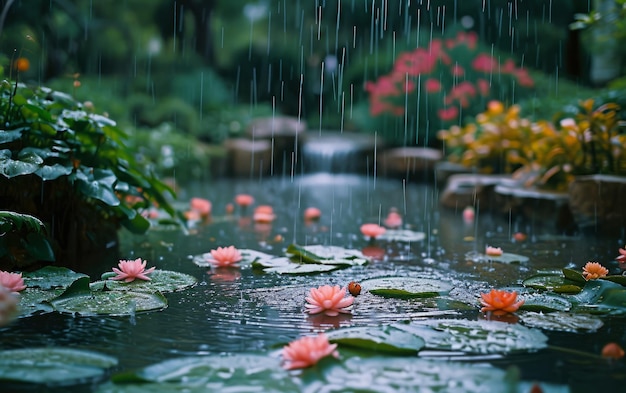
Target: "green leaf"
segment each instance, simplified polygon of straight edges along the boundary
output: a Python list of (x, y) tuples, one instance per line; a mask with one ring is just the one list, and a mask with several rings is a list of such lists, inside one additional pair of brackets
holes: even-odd
[(35, 173), (39, 176), (45, 181), (53, 180), (58, 178), (62, 176), (67, 176), (72, 172), (73, 168), (68, 166), (68, 167), (59, 164), (55, 164), (51, 166), (45, 165), (39, 168)]
[(502, 322), (481, 320), (445, 319), (434, 319), (422, 321), (412, 321), (407, 324), (394, 324), (398, 328), (422, 337), (426, 342), (426, 348), (447, 351), (461, 351), (467, 353), (491, 354), (497, 353), (531, 352), (547, 347), (547, 337), (540, 330), (530, 329), (521, 325)]
[(11, 158), (11, 154), (9, 150), (0, 150), (0, 173), (8, 178), (12, 178), (16, 176), (24, 175), (33, 173), (39, 168), (38, 164), (31, 162), (19, 160), (14, 160)]
[(30, 233), (26, 235), (25, 250), (34, 258), (38, 260), (47, 261), (54, 261), (55, 257), (54, 252), (51, 245), (48, 241), (47, 237), (40, 233)]
[(424, 340), (420, 337), (388, 325), (376, 326), (351, 327), (327, 331), (326, 334), (330, 342), (337, 343), (341, 346), (346, 346), (359, 348), (377, 352), (384, 352), (399, 355), (417, 355), (417, 352), (425, 346)]
[(135, 234), (144, 234), (150, 227), (150, 221), (148, 220), (140, 214), (137, 214), (135, 210), (127, 208), (120, 204), (120, 208), (125, 211), (130, 211), (135, 213), (133, 217), (127, 220), (123, 220), (121, 224), (131, 232)]
[(301, 246), (294, 244), (290, 244), (287, 249), (286, 253), (296, 262), (303, 263), (342, 265), (354, 266), (367, 264), (369, 260), (360, 250), (348, 249), (336, 246), (312, 245), (306, 246)]
[(69, 386), (81, 383), (82, 384), (90, 380), (96, 381), (105, 375), (108, 370), (118, 364), (117, 358), (91, 351), (77, 349), (50, 347), (45, 348), (26, 348), (0, 351), (0, 381), (21, 382), (31, 384), (37, 384), (49, 386)]
[(89, 277), (82, 273), (78, 273), (64, 267), (47, 266), (33, 272), (23, 273), (24, 281), (28, 288), (35, 287), (40, 288), (44, 290), (58, 288), (66, 289), (73, 283), (79, 279), (84, 278), (89, 282)]
[(493, 256), (480, 253), (473, 251), (466, 254), (466, 260), (474, 262), (497, 262), (509, 264), (524, 263), (528, 262), (529, 258), (525, 256), (511, 253), (504, 253), (499, 256)]
[(0, 144), (13, 142), (14, 141), (20, 139), (24, 130), (26, 130), (26, 127), (20, 127), (20, 128), (12, 130), (5, 130), (7, 131), (1, 130), (0, 133)]
[(164, 293), (184, 290), (193, 287), (197, 282), (196, 278), (187, 274), (179, 272), (166, 270), (157, 269), (148, 275), (152, 280), (148, 281), (137, 279), (127, 283), (123, 281), (109, 280), (116, 275), (114, 272), (107, 272), (102, 275), (104, 282), (94, 283), (91, 286), (92, 289), (98, 289), (102, 286), (106, 286), (107, 289), (113, 291), (124, 291), (159, 292)]
[(573, 281), (565, 278), (562, 273), (557, 273), (553, 274), (540, 274), (534, 275), (522, 281), (522, 284), (527, 287), (543, 290), (550, 290), (559, 293), (563, 293), (572, 294), (580, 292), (581, 288), (577, 281)]
[(558, 311), (549, 313), (533, 312), (527, 312), (521, 313), (521, 318), (524, 325), (529, 327), (538, 328), (545, 330), (576, 333), (587, 332), (594, 332), (601, 328), (604, 324), (602, 320), (595, 316), (583, 314), (576, 314)]
[(64, 290), (63, 288), (51, 289), (44, 289), (33, 287), (27, 287), (26, 289), (20, 292), (19, 313), (18, 317), (29, 317), (33, 315), (51, 312), (54, 311), (50, 304), (47, 302), (59, 296)]
[(374, 278), (361, 281), (362, 288), (372, 294), (384, 297), (397, 298), (404, 299), (433, 297), (446, 294), (454, 287), (451, 284), (440, 280), (423, 278), (407, 277), (384, 277), (382, 278)]
[(566, 279), (570, 280), (579, 284), (584, 285), (586, 281), (583, 276), (581, 272), (579, 271), (567, 268), (563, 268), (562, 271), (563, 274)]
[(617, 283), (623, 286), (626, 286), (626, 276), (624, 275), (611, 275), (603, 277), (601, 279)]
[(112, 176), (107, 173), (103, 173), (103, 171), (94, 170), (93, 173), (86, 174), (88, 180), (84, 180), (82, 176), (77, 176), (78, 189), (86, 196), (100, 200), (110, 206), (117, 206), (120, 204), (120, 200), (115, 193), (112, 185), (115, 180), (115, 175)]

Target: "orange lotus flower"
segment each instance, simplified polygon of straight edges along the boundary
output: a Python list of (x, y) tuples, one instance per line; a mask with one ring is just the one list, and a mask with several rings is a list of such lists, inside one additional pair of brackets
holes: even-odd
[(485, 252), (486, 255), (491, 256), (500, 256), (503, 254), (503, 250), (499, 247), (497, 247), (487, 246)]
[(25, 289), (27, 285), (25, 285), (22, 277), (22, 273), (13, 273), (5, 271), (0, 271), (0, 285), (10, 291), (16, 293), (21, 291)]
[(605, 345), (602, 350), (601, 355), (606, 358), (613, 359), (620, 359), (624, 357), (625, 353), (621, 346), (616, 343), (612, 342)]
[(337, 286), (324, 285), (317, 288), (311, 288), (309, 294), (305, 299), (307, 301), (306, 310), (309, 314), (316, 314), (323, 313), (328, 316), (336, 316), (340, 313), (346, 314), (351, 312), (350, 306), (352, 306), (354, 299), (352, 296), (346, 297), (346, 288), (341, 288)]
[(155, 266), (145, 270), (147, 261), (138, 258), (135, 260), (120, 260), (118, 265), (120, 269), (113, 267), (112, 269), (117, 275), (109, 279), (116, 280), (123, 280), (126, 282), (131, 282), (138, 279), (149, 281), (151, 280), (147, 275), (151, 273), (155, 270)]
[(608, 275), (609, 271), (598, 262), (593, 262), (589, 261), (583, 268), (583, 272), (582, 274), (585, 280), (594, 280)]
[(15, 60), (13, 64), (15, 69), (18, 71), (23, 72), (28, 71), (30, 67), (30, 63), (28, 59), (23, 57), (20, 57)]
[(223, 267), (232, 266), (241, 260), (242, 256), (240, 252), (233, 245), (228, 247), (219, 247), (216, 249), (210, 251), (210, 258), (206, 253), (208, 262), (210, 262), (213, 266), (218, 267)]
[(366, 223), (361, 226), (360, 229), (363, 235), (369, 237), (373, 239), (385, 233), (386, 229), (383, 227), (377, 224), (371, 223)]
[(502, 290), (493, 289), (488, 293), (482, 293), (480, 302), (483, 307), (481, 308), (480, 312), (492, 312), (496, 314), (512, 313), (516, 311), (524, 304), (524, 300), (517, 300), (517, 291), (509, 292)]
[(339, 354), (336, 350), (338, 344), (330, 344), (325, 334), (321, 333), (316, 336), (306, 336), (290, 343), (282, 349), (282, 355), (284, 362), (283, 367), (287, 370), (304, 368), (312, 366), (316, 364), (323, 358), (330, 356), (338, 358)]
[(254, 203), (254, 199), (255, 198), (250, 195), (246, 194), (239, 194), (235, 196), (235, 203), (240, 206), (243, 207), (247, 207), (253, 204)]

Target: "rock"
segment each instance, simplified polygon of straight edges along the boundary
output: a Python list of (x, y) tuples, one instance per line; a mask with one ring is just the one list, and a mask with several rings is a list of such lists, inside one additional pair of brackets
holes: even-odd
[(383, 151), (378, 161), (378, 174), (389, 177), (400, 176), (408, 177), (409, 174), (413, 174), (419, 177), (432, 177), (435, 165), (438, 162), (442, 159), (442, 154), (440, 150), (431, 148), (409, 147), (399, 147)]
[(568, 191), (570, 208), (579, 229), (583, 231), (618, 236), (626, 229), (626, 204), (623, 199), (626, 194), (626, 177), (603, 175), (593, 175), (589, 176), (579, 176), (571, 183)]
[(266, 140), (252, 140), (241, 138), (235, 138), (231, 139), (227, 139), (224, 143), (228, 153), (231, 171), (231, 175), (237, 177), (256, 176), (269, 174), (272, 162), (271, 143)]
[(493, 189), (505, 179), (510, 177), (505, 175), (469, 174), (455, 174), (449, 176), (445, 188), (441, 194), (440, 198), (440, 202), (443, 206), (451, 208), (463, 208), (467, 206), (474, 206), (478, 205), (481, 208), (488, 208), (494, 206), (494, 200)]
[(258, 118), (248, 124), (246, 132), (248, 139), (256, 141), (262, 140), (269, 142), (272, 148), (272, 162), (275, 171), (279, 171), (285, 166), (291, 165), (292, 155), (298, 151), (307, 127), (305, 122), (295, 117), (279, 116), (274, 117)]

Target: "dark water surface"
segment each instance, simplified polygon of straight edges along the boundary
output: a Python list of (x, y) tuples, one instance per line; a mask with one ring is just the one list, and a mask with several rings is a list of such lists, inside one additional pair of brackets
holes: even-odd
[[(54, 313), (21, 319), (0, 330), (0, 344), (3, 349), (44, 346), (61, 346), (92, 350), (115, 356), (121, 361), (116, 371), (134, 369), (179, 356), (272, 350), (304, 334), (339, 326), (370, 325), (412, 319), (444, 317), (480, 319), (478, 296), (490, 288), (518, 284), (539, 269), (570, 267), (580, 269), (590, 259), (608, 265), (625, 239), (566, 237), (554, 232), (551, 223), (541, 224), (541, 218), (526, 220), (480, 212), (473, 223), (465, 224), (460, 211), (440, 208), (437, 189), (427, 185), (349, 175), (316, 174), (290, 178), (235, 180), (220, 180), (190, 187), (179, 194), (183, 201), (195, 196), (213, 201), (213, 222), (194, 226), (188, 236), (176, 230), (157, 230), (140, 237), (122, 234), (121, 257), (125, 259), (142, 257), (159, 269), (180, 271), (196, 277), (200, 283), (191, 289), (166, 295), (169, 305), (166, 310), (127, 317), (75, 317)], [(233, 245), (241, 249), (253, 249), (280, 256), (290, 243), (332, 245), (360, 249), (372, 245), (358, 232), (361, 223), (382, 221), (391, 207), (398, 208), (408, 228), (426, 233), (425, 241), (408, 244), (375, 243), (386, 251), (387, 259), (364, 266), (309, 276), (296, 276), (253, 273), (250, 269), (211, 271), (193, 264), (190, 257), (221, 246)], [(310, 317), (304, 313), (304, 297), (311, 287), (326, 284), (346, 285), (350, 281), (386, 275), (438, 278), (454, 283), (453, 296), (460, 299), (475, 299), (475, 307), (452, 311), (439, 310), (435, 303), (431, 306), (404, 300), (381, 300), (367, 293), (356, 298), (352, 316), (336, 318)], [(514, 364), (520, 367), (522, 379), (567, 384), (572, 391), (606, 391), (619, 388), (626, 379), (624, 362), (601, 362), (547, 348), (541, 352), (493, 360), (495, 364), (504, 368)], [(549, 345), (596, 353), (609, 341), (626, 343), (625, 319), (621, 317), (602, 317), (605, 325), (596, 333), (547, 332)], [(255, 205), (266, 204), (273, 206), (277, 218), (270, 228), (256, 225), (238, 209), (228, 217), (224, 208), (238, 192), (255, 196)], [(487, 244), (502, 247), (504, 251), (531, 257), (525, 264), (471, 263), (466, 261), (465, 254), (470, 251), (483, 251)], [(301, 214), (309, 205), (321, 208), (322, 216), (318, 224), (306, 225)], [(93, 267), (89, 273), (94, 281), (116, 264), (116, 260), (107, 266)], [(510, 237), (517, 231), (527, 233), (526, 242), (513, 242)]]

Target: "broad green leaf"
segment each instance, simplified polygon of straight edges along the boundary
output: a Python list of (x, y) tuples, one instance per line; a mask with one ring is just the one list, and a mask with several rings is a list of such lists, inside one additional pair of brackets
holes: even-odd
[(545, 330), (576, 333), (585, 332), (595, 332), (603, 326), (602, 320), (595, 316), (584, 314), (576, 314), (558, 311), (549, 313), (533, 312), (525, 312), (521, 313), (521, 318), (524, 325), (529, 327), (538, 328)]
[(534, 292), (534, 293), (528, 292), (519, 297), (524, 300), (524, 304), (519, 308), (524, 310), (540, 312), (567, 311), (571, 310), (572, 304), (567, 298), (555, 294)]
[(93, 283), (91, 286), (92, 289), (98, 289), (105, 286), (108, 290), (115, 291), (126, 291), (159, 292), (164, 293), (184, 290), (194, 286), (197, 282), (196, 278), (187, 274), (179, 272), (166, 270), (157, 269), (148, 275), (149, 281), (137, 279), (127, 283), (123, 281), (111, 280), (116, 274), (112, 272), (107, 272), (102, 275), (103, 282)]
[(425, 342), (422, 338), (389, 325), (376, 326), (350, 327), (325, 332), (330, 342), (337, 343), (342, 347), (346, 346), (359, 348), (377, 352), (382, 352), (399, 355), (417, 355), (417, 352), (425, 346)]
[(94, 291), (86, 293), (78, 293), (70, 296), (65, 294), (57, 298), (50, 301), (55, 310), (62, 313), (85, 316), (109, 315), (114, 316), (133, 315), (136, 313), (161, 310), (167, 308), (167, 300), (161, 293), (153, 293), (129, 291)]
[(24, 175), (33, 173), (39, 168), (39, 164), (34, 163), (25, 161), (18, 160), (14, 160), (10, 157), (3, 156), (5, 157), (0, 156), (0, 173), (10, 179), (16, 176)]
[(283, 369), (278, 358), (265, 355), (249, 354), (243, 354), (200, 356), (170, 359), (144, 368), (137, 371), (114, 375), (112, 379), (113, 385), (105, 386), (98, 392), (126, 392), (125, 387), (129, 387), (133, 392), (138, 382), (153, 382), (141, 385), (143, 391), (158, 392), (172, 391), (189, 392), (295, 392), (302, 391), (301, 382), (297, 379), (291, 378), (290, 373)]
[(32, 348), (16, 349), (0, 351), (0, 381), (9, 382), (19, 382), (49, 386), (69, 386), (87, 382), (93, 379), (95, 381), (104, 376), (107, 371), (118, 364), (117, 358), (91, 351), (77, 349), (52, 347)]
[(511, 324), (503, 322), (479, 320), (447, 319), (433, 319), (422, 321), (413, 321), (407, 324), (394, 324), (398, 328), (422, 337), (426, 342), (426, 348), (448, 351), (459, 351), (470, 353), (490, 354), (497, 353), (532, 352), (546, 347), (548, 338), (539, 330), (528, 328), (518, 324)]
[(399, 230), (387, 229), (382, 235), (377, 238), (380, 240), (392, 241), (401, 242), (417, 242), (421, 241), (425, 239), (425, 233), (408, 230)]
[(420, 298), (433, 297), (446, 294), (454, 287), (451, 284), (440, 280), (423, 278), (409, 277), (384, 277), (382, 278), (374, 278), (361, 281), (361, 285), (363, 289), (375, 295), (386, 297), (406, 299), (415, 298)]
[(35, 173), (45, 181), (53, 180), (58, 178), (62, 176), (67, 176), (72, 172), (73, 168), (68, 166), (64, 166), (59, 164), (55, 164), (51, 166), (45, 165), (39, 168)]
[(1, 130), (0, 133), (0, 144), (12, 142), (21, 138), (22, 132), (27, 128), (23, 127), (20, 127), (20, 128), (12, 130), (6, 130), (8, 131)]
[(29, 233), (26, 237), (25, 248), (28, 253), (33, 257), (39, 260), (46, 261), (54, 261), (55, 257), (54, 252), (47, 238), (43, 234), (39, 233)]
[(567, 268), (562, 268), (562, 272), (565, 278), (583, 286), (584, 285), (586, 281), (583, 276), (581, 272), (579, 271)]
[(63, 288), (51, 289), (43, 289), (35, 287), (27, 287), (26, 289), (20, 292), (19, 309), (18, 317), (28, 317), (37, 314), (50, 312), (54, 311), (50, 304), (47, 302), (59, 296), (64, 290)]
[(565, 276), (561, 273), (557, 273), (553, 274), (540, 274), (534, 275), (523, 280), (522, 284), (527, 287), (543, 290), (550, 290), (559, 293), (564, 293), (571, 294), (580, 292), (581, 288), (577, 281), (573, 281), (565, 278)]
[(617, 283), (623, 286), (626, 286), (626, 276), (624, 275), (611, 275), (607, 276), (601, 278), (604, 280), (610, 281), (612, 282)]
[(43, 289), (61, 288), (64, 289), (69, 287), (72, 283), (81, 278), (89, 278), (88, 276), (82, 273), (78, 273), (64, 267), (51, 266), (47, 266), (33, 272), (28, 272), (23, 274), (24, 281), (27, 287), (37, 287)]
[(93, 173), (86, 174), (88, 180), (84, 181), (81, 177), (77, 177), (78, 189), (85, 195), (102, 201), (111, 206), (119, 206), (120, 201), (113, 188), (113, 184), (115, 181), (116, 177), (109, 172), (111, 171), (94, 170)]
[(342, 247), (317, 245), (301, 246), (294, 244), (290, 244), (287, 249), (287, 253), (295, 262), (306, 263), (345, 265), (351, 265), (351, 266), (368, 264), (369, 260), (360, 250), (348, 249)]
[(285, 258), (287, 262), (283, 265), (277, 264), (271, 267), (264, 267), (263, 271), (267, 273), (290, 274), (298, 275), (303, 274), (311, 274), (318, 273), (327, 272), (343, 268), (344, 266), (340, 265), (324, 264), (320, 264), (296, 263), (292, 262)]

